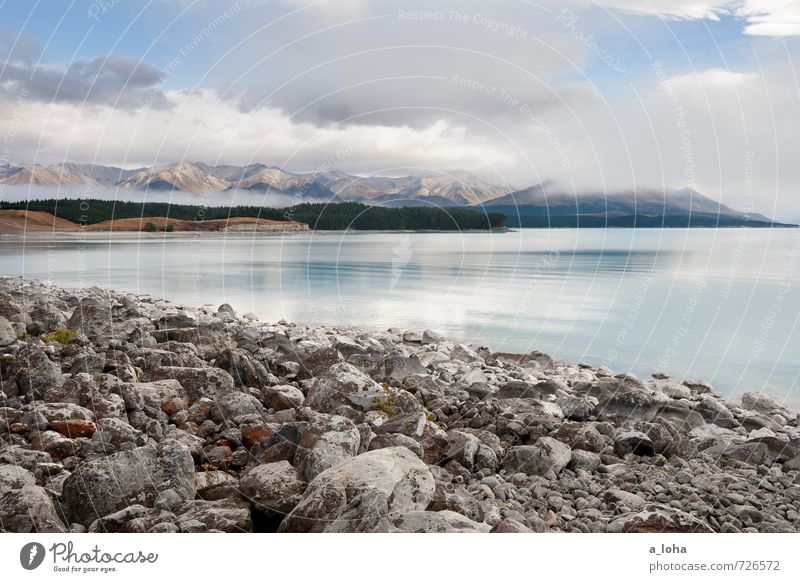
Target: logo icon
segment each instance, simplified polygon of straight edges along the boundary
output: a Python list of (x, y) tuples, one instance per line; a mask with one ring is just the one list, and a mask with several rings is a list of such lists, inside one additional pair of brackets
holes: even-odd
[(40, 566), (44, 559), (46, 552), (44, 546), (37, 542), (30, 542), (23, 546), (20, 552), (20, 562), (23, 568), (27, 570), (33, 570)]

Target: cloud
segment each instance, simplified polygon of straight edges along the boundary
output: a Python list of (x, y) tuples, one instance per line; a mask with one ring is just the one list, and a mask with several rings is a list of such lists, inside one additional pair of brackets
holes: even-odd
[[(469, 167), (490, 163), (499, 157), (499, 152), (487, 143), (471, 143), (463, 128), (440, 121), (424, 128), (376, 126), (337, 126), (319, 127), (307, 122), (295, 122), (279, 109), (262, 108), (255, 114), (241, 111), (233, 102), (221, 100), (214, 91), (167, 92), (172, 108), (160, 110), (143, 110), (133, 113), (109, 107), (89, 109), (66, 103), (28, 103), (18, 117), (15, 137), (41, 136), (41, 143), (35, 153), (36, 161), (50, 163), (68, 160), (78, 160), (131, 167), (184, 160), (242, 164), (261, 161), (297, 170), (311, 171), (321, 166), (346, 168), (355, 171), (378, 171), (392, 166), (441, 167)], [(0, 107), (0, 118), (12, 118), (11, 103)], [(31, 162), (30, 152), (19, 151), (13, 158)]]
[(121, 109), (133, 109), (146, 106), (158, 108), (167, 106), (167, 101), (159, 86), (164, 78), (164, 74), (146, 62), (110, 55), (87, 61), (75, 61), (66, 68), (10, 60), (0, 63), (0, 94), (11, 99), (23, 93), (28, 98), (44, 102), (115, 106)]
[(722, 17), (734, 16), (745, 21), (744, 33), (750, 35), (779, 37), (800, 35), (800, 4), (795, 0), (701, 0), (697, 1), (675, 0), (594, 0), (596, 4), (630, 13), (646, 15), (655, 15), (669, 18), (693, 20), (703, 19), (718, 20)]
[[(521, 187), (548, 179), (579, 192), (691, 185), (736, 207), (789, 218), (800, 215), (800, 200), (792, 196), (800, 185), (800, 167), (792, 157), (800, 148), (800, 135), (787, 120), (800, 119), (791, 54), (765, 51), (749, 62), (731, 58), (735, 70), (725, 70), (719, 61), (695, 57), (710, 45), (697, 36), (697, 27), (673, 27), (678, 38), (647, 37), (656, 21), (628, 16), (622, 30), (615, 16), (589, 9), (587, 0), (544, 1), (544, 9), (522, 1), (490, 4), (476, 0), (454, 1), (431, 13), (423, 0), (329, 3), (295, 13), (269, 13), (277, 3), (247, 3), (234, 20), (214, 29), (202, 46), (181, 57), (180, 70), (164, 66), (177, 90), (161, 93), (162, 74), (148, 64), (116, 57), (61, 66), (24, 64), (20, 56), (6, 67), (20, 70), (11, 82), (7, 72), (0, 79), (0, 137), (13, 134), (12, 150), (4, 159), (46, 162), (72, 161), (137, 166), (185, 160), (237, 164), (261, 162), (301, 172), (333, 167), (356, 173), (470, 170), (496, 181)], [(741, 13), (753, 27), (789, 10), (778, 3), (732, 2), (650, 2), (649, 12), (633, 1), (609, 0), (619, 10), (686, 19), (714, 18)], [(195, 16), (186, 33), (190, 39), (219, 13), (215, 3), (203, 2), (205, 13)], [(27, 87), (32, 98), (18, 107), (9, 84)], [(558, 17), (564, 5), (581, 18), (569, 25)], [(621, 57), (631, 69), (625, 77), (608, 63)], [(737, 46), (752, 56), (750, 41), (739, 36)], [(175, 30), (170, 46), (181, 47), (185, 40)], [(654, 68), (655, 55), (662, 55), (665, 70)], [(287, 12), (301, 5), (301, 1), (287, 0)]]

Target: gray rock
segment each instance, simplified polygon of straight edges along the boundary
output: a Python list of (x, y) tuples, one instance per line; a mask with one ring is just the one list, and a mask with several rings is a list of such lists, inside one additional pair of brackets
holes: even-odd
[(618, 489), (609, 489), (605, 494), (604, 499), (606, 503), (619, 503), (630, 509), (638, 510), (646, 505), (647, 501), (641, 497), (633, 493)]
[(800, 456), (797, 456), (792, 459), (787, 461), (783, 465), (783, 469), (786, 473), (786, 471), (800, 471)]
[(466, 468), (470, 469), (474, 466), (476, 457), (480, 443), (479, 439), (475, 436), (466, 432), (458, 430), (453, 430), (448, 433), (448, 447), (445, 453), (446, 457), (457, 461)]
[(200, 471), (195, 474), (196, 489), (198, 498), (211, 501), (239, 496), (239, 481), (233, 476), (223, 471)]
[(294, 468), (286, 461), (259, 465), (247, 473), (240, 481), (240, 488), (242, 495), (261, 511), (270, 514), (287, 515), (299, 502), (307, 486), (306, 482)]
[(769, 414), (784, 408), (774, 400), (774, 399), (765, 393), (757, 392), (745, 392), (742, 396), (742, 407), (747, 410), (758, 412), (765, 414)]
[(503, 468), (511, 473), (520, 472), (530, 475), (545, 476), (550, 472), (557, 474), (569, 464), (571, 457), (571, 452), (569, 446), (551, 437), (541, 437), (532, 445), (512, 447), (507, 452), (502, 464)]
[(321, 376), (316, 380), (307, 393), (305, 405), (319, 412), (334, 412), (339, 406), (346, 405), (362, 411), (367, 411), (390, 405), (390, 393), (353, 365), (345, 363), (340, 363), (331, 367)]
[(242, 387), (248, 387), (261, 388), (272, 383), (272, 376), (264, 365), (253, 357), (250, 353), (242, 349), (235, 348), (224, 350), (216, 362), (216, 366), (228, 372), (233, 378), (237, 386)]
[(643, 456), (652, 456), (654, 453), (654, 445), (651, 439), (645, 434), (639, 431), (629, 431), (619, 434), (614, 440), (614, 451), (616, 455), (623, 457), (629, 454), (633, 454)]
[(424, 458), (424, 451), (420, 443), (409, 436), (399, 433), (389, 433), (385, 434), (380, 434), (376, 436), (369, 441), (368, 449), (371, 450), (401, 446), (407, 448), (420, 458)]
[(261, 401), (267, 408), (271, 408), (277, 410), (283, 410), (301, 407), (305, 399), (303, 392), (294, 386), (288, 385), (280, 385), (278, 386), (271, 386), (262, 388), (261, 393)]
[(598, 399), (592, 396), (583, 396), (579, 397), (567, 396), (557, 400), (559, 405), (562, 409), (565, 417), (571, 420), (582, 421), (587, 420), (591, 417), (597, 414), (599, 403)]
[(698, 413), (709, 423), (714, 424), (723, 428), (735, 428), (740, 425), (736, 420), (732, 412), (721, 402), (716, 398), (710, 395), (701, 395), (697, 404), (694, 409)]
[(421, 340), (423, 344), (427, 345), (432, 344), (437, 344), (442, 342), (445, 340), (444, 336), (434, 330), (426, 329), (423, 333)]
[(197, 531), (197, 523), (204, 525), (199, 531), (216, 531), (230, 533), (252, 532), (252, 524), (250, 508), (246, 502), (238, 499), (222, 499), (213, 501), (199, 500), (188, 500), (176, 509), (177, 523), (181, 531)]
[(343, 362), (344, 358), (342, 354), (334, 348), (328, 347), (313, 350), (309, 352), (297, 351), (294, 355), (299, 361), (300, 366), (297, 373), (297, 379), (300, 380), (311, 378), (318, 376), (334, 365)]
[(534, 531), (519, 520), (512, 518), (504, 518), (491, 529), (491, 533), (533, 533)]
[(405, 533), (487, 533), (492, 530), (491, 526), (485, 523), (479, 523), (453, 511), (447, 510), (440, 511), (426, 511), (408, 512), (392, 516), (390, 521), (396, 530)]
[(433, 476), (426, 464), (406, 448), (399, 447), (369, 451), (318, 475), (309, 485), (300, 502), (281, 524), (279, 531), (290, 532), (359, 531), (388, 531), (390, 514), (401, 516), (410, 512), (423, 511), (432, 500), (435, 488)]
[(74, 330), (95, 342), (101, 342), (115, 337), (114, 321), (111, 304), (98, 298), (84, 298), (80, 302), (65, 326), (69, 329)]
[(384, 360), (384, 368), (383, 377), (392, 379), (397, 382), (401, 382), (410, 376), (421, 375), (427, 375), (431, 372), (424, 366), (416, 355), (409, 356), (411, 357), (392, 356)]
[(0, 316), (0, 348), (7, 347), (17, 341), (17, 334), (8, 320), (4, 317)]
[(217, 313), (222, 314), (226, 314), (232, 317), (232, 318), (236, 318), (237, 316), (236, 312), (232, 306), (226, 303), (224, 303), (218, 307)]
[(643, 510), (624, 515), (610, 523), (607, 529), (608, 533), (709, 533), (713, 532), (712, 528), (705, 522), (683, 511), (671, 507), (649, 506)]
[(151, 374), (151, 380), (176, 380), (182, 387), (190, 403), (194, 403), (201, 398), (206, 397), (213, 400), (226, 398), (229, 394), (235, 391), (233, 376), (221, 368), (202, 368), (167, 366), (162, 366), (155, 369)]
[(571, 458), (567, 468), (576, 471), (580, 469), (590, 472), (596, 471), (601, 466), (601, 460), (599, 454), (588, 451), (578, 449), (571, 452)]
[(360, 432), (351, 421), (339, 416), (332, 416), (320, 415), (302, 434), (294, 459), (294, 465), (303, 475), (306, 481), (310, 481), (321, 473), (354, 457), (358, 454), (361, 440)]
[(20, 488), (9, 491), (0, 496), (0, 530), (7, 532), (22, 533), (64, 533), (68, 531), (58, 516), (52, 501), (44, 488), (34, 485), (24, 485)]
[(161, 492), (171, 488), (184, 499), (193, 499), (196, 492), (194, 473), (194, 462), (188, 448), (174, 441), (166, 441), (156, 446), (145, 446), (107, 456), (81, 465), (64, 483), (62, 502), (64, 511), (70, 520), (88, 526), (96, 519), (134, 504), (151, 506)]
[(260, 416), (264, 414), (265, 410), (261, 402), (252, 395), (239, 392), (232, 392), (226, 396), (215, 401), (214, 414), (214, 419), (222, 422), (226, 420), (232, 420), (238, 417), (254, 414)]
[(20, 393), (31, 399), (41, 400), (47, 391), (59, 388), (65, 382), (59, 365), (49, 359), (47, 355), (40, 349), (34, 346), (26, 346), (17, 353), (17, 359), (21, 364), (21, 368), (17, 378), (17, 383)]
[(590, 424), (580, 423), (564, 423), (552, 434), (553, 438), (562, 442), (570, 446), (573, 450), (578, 449), (585, 450), (598, 453), (602, 451), (605, 446), (605, 440), (602, 434), (599, 433), (595, 427)]
[(379, 435), (390, 433), (399, 433), (415, 439), (421, 439), (425, 433), (425, 428), (428, 421), (425, 412), (413, 412), (409, 413), (401, 414), (396, 415), (374, 429), (375, 433)]
[(20, 489), (27, 485), (36, 485), (36, 480), (34, 474), (27, 470), (21, 467), (13, 465), (0, 465), (0, 498), (10, 491)]

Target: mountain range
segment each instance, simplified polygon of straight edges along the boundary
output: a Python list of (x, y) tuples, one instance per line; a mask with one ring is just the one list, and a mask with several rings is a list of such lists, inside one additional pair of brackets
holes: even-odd
[(257, 163), (244, 166), (220, 165), (214, 166), (193, 162), (182, 162), (134, 169), (72, 163), (49, 165), (29, 165), (14, 163), (0, 165), (0, 184), (48, 188), (106, 187), (120, 190), (200, 194), (224, 192), (243, 193), (276, 193), (307, 201), (355, 201), (373, 205), (394, 206), (432, 205), (469, 207), (506, 214), (510, 226), (734, 226), (738, 225), (767, 226), (779, 224), (762, 215), (740, 212), (689, 188), (656, 190), (640, 189), (620, 192), (575, 194), (563, 192), (547, 182), (516, 191), (489, 182), (467, 171), (459, 170), (445, 173), (394, 177), (352, 175), (336, 169), (311, 173), (295, 173)]
[(308, 199), (354, 201), (385, 205), (408, 206), (415, 202), (449, 206), (468, 206), (483, 203), (508, 193), (508, 189), (503, 189), (467, 172), (457, 171), (447, 174), (394, 177), (371, 176), (367, 177), (351, 175), (338, 170), (302, 174), (260, 164), (251, 164), (243, 167), (226, 165), (214, 166), (192, 162), (181, 162), (129, 170), (105, 166), (65, 163), (46, 166), (17, 164), (0, 165), (0, 184), (23, 186), (62, 187), (101, 186), (135, 190), (172, 191), (201, 194), (227, 191), (274, 192), (293, 196), (299, 194)]

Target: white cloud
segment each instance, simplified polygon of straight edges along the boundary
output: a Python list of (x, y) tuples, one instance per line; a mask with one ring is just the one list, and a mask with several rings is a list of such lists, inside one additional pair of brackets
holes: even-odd
[(297, 170), (312, 170), (324, 164), (356, 171), (377, 171), (391, 166), (442, 167), (474, 167), (493, 163), (501, 154), (487, 143), (468, 139), (463, 128), (440, 120), (423, 128), (395, 127), (375, 125), (323, 126), (295, 122), (281, 110), (265, 107), (253, 112), (243, 112), (231, 101), (223, 100), (213, 91), (171, 92), (166, 95), (172, 105), (169, 109), (128, 111), (106, 107), (82, 107), (65, 103), (47, 104), (33, 101), (0, 105), (0, 117), (9, 122), (0, 125), (0, 132), (11, 133), (9, 160), (32, 162), (30, 144), (39, 139), (34, 161), (50, 163), (66, 160), (132, 166), (187, 160), (211, 163), (236, 163), (265, 162)]
[(705, 19), (716, 20), (724, 16), (735, 16), (745, 21), (744, 32), (749, 35), (766, 36), (800, 36), (800, 3), (796, 0), (699, 0), (695, 1), (679, 0), (592, 0), (596, 4), (631, 13), (679, 19)]

